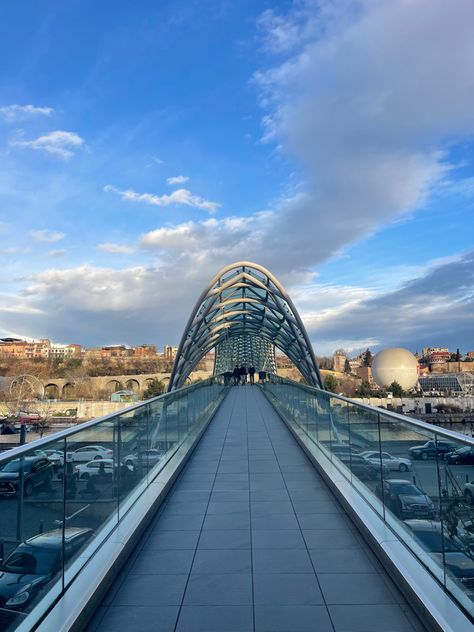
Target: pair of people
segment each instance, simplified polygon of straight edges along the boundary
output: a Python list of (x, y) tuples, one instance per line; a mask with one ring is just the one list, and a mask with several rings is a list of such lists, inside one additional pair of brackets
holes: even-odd
[(252, 366), (247, 369), (243, 364), (239, 369), (238, 365), (235, 365), (233, 372), (234, 385), (242, 384), (243, 385), (247, 383), (247, 376), (249, 374), (250, 384), (254, 384), (255, 369), (256, 368)]

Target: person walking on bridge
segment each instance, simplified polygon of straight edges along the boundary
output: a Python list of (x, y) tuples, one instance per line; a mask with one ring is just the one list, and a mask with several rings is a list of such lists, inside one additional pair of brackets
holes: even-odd
[(233, 376), (234, 384), (236, 387), (239, 383), (240, 377), (240, 371), (238, 365), (236, 364), (233, 370)]
[(251, 385), (254, 385), (254, 379), (255, 373), (256, 371), (254, 366), (250, 366), (248, 369), (249, 379)]
[(245, 366), (243, 364), (240, 368), (240, 376), (241, 384), (244, 385), (246, 384), (247, 380), (247, 370)]

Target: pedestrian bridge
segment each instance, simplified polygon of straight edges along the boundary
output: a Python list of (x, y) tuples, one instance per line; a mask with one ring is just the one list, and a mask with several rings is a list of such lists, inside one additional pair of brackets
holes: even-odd
[[(468, 437), (323, 391), (316, 361), (301, 319), (281, 285), (262, 267), (242, 262), (221, 271), (201, 296), (186, 326), (167, 394), (0, 455), (0, 631), (173, 631), (358, 632), (439, 630), (457, 632), (472, 630), (474, 589), (473, 466), (474, 441)], [(236, 363), (264, 370), (266, 378), (261, 384), (230, 386), (223, 377)], [(216, 349), (215, 376), (209, 380), (181, 388), (196, 362), (211, 348)], [(272, 366), (275, 346), (285, 352), (301, 370), (307, 384), (280, 379)], [(454, 456), (443, 458), (441, 448), (448, 443)]]

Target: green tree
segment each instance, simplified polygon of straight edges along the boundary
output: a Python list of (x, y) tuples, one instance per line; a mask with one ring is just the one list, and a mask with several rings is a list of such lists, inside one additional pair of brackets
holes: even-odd
[(372, 393), (372, 389), (370, 384), (367, 380), (363, 380), (360, 385), (355, 394), (363, 397), (370, 397)]
[(146, 389), (143, 394), (143, 399), (149, 399), (160, 395), (164, 392), (165, 388), (165, 384), (161, 381), (155, 378), (151, 381), (150, 381)]
[(350, 374), (351, 372), (351, 366), (349, 361), (347, 357), (345, 360), (344, 369), (344, 373), (346, 374)]
[(324, 389), (330, 392), (336, 392), (338, 389), (338, 382), (336, 378), (331, 374), (329, 374), (325, 377), (324, 382)]
[(372, 364), (372, 359), (373, 357), (371, 352), (370, 349), (367, 349), (363, 355), (363, 365), (366, 366), (371, 366)]
[(402, 387), (397, 381), (393, 381), (388, 388), (388, 391), (392, 392), (392, 394), (396, 397), (403, 397), (404, 393), (404, 391)]

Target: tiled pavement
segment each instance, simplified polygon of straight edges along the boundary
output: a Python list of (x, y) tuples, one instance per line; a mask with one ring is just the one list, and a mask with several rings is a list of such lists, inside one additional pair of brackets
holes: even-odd
[(420, 632), (423, 628), (290, 434), (257, 387), (246, 386), (232, 388), (170, 495), (98, 610), (86, 632), (370, 632)]

